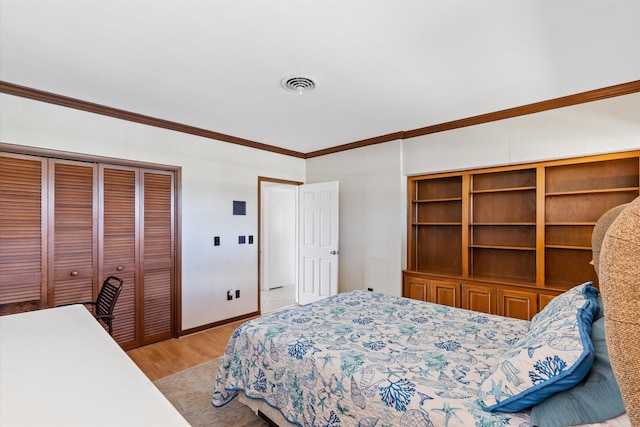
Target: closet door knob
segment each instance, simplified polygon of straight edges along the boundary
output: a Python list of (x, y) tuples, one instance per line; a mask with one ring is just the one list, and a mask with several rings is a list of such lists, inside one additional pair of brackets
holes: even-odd
[(70, 275), (73, 277), (77, 276), (78, 274), (78, 272), (76, 271), (72, 271)]
[(121, 271), (125, 268), (122, 266), (117, 266), (116, 270), (119, 271)]

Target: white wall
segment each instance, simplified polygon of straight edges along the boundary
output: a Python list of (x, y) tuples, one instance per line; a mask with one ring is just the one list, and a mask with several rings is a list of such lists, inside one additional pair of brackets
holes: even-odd
[(295, 286), (297, 281), (297, 185), (284, 184), (262, 181), (261, 212), (262, 216), (261, 239), (262, 250), (261, 289), (265, 291), (272, 288), (286, 286)]
[(307, 183), (311, 183), (338, 180), (340, 184), (340, 205), (340, 252), (339, 291), (372, 288), (376, 291), (396, 295), (401, 295), (401, 266), (406, 232), (400, 219), (406, 215), (406, 181), (401, 174), (401, 141), (393, 141), (386, 143), (313, 158), (307, 160)]
[[(182, 166), (182, 328), (187, 329), (256, 311), (258, 294), (257, 283), (257, 215), (258, 175), (303, 182), (305, 166), (304, 160), (125, 121), (3, 94), (0, 97), (0, 142), (131, 160)], [(247, 216), (232, 216), (232, 204), (234, 200), (247, 201)], [(228, 288), (241, 289), (241, 298), (226, 302), (226, 292)], [(237, 244), (239, 235), (253, 235), (255, 244)], [(221, 246), (213, 247), (213, 236), (221, 236)]]
[(640, 148), (640, 93), (632, 94), (514, 118), (403, 140), (403, 175), (409, 175), (509, 164), (628, 150)]

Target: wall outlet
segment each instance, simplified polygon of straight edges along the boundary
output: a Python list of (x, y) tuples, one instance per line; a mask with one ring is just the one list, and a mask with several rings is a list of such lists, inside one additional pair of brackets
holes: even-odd
[(233, 299), (233, 297), (232, 290), (228, 290), (227, 293), (227, 301), (229, 301)]
[(235, 292), (235, 296), (236, 298), (240, 298), (240, 290), (236, 290)]
[(215, 236), (214, 239), (214, 246), (219, 246), (220, 244), (220, 238), (219, 236)]

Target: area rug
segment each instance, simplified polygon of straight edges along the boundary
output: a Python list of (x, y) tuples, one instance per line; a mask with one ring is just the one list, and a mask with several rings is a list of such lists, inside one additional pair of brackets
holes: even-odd
[(222, 408), (214, 408), (211, 404), (212, 393), (215, 376), (221, 360), (218, 358), (154, 381), (156, 386), (178, 410), (193, 427), (203, 427), (207, 426), (218, 427), (260, 427), (267, 426), (266, 422), (257, 416), (248, 408), (235, 399)]

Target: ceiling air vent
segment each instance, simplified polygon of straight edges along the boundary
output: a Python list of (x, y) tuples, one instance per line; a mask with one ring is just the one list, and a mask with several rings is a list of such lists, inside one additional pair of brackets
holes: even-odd
[(286, 90), (299, 93), (301, 95), (305, 92), (311, 91), (315, 88), (316, 84), (312, 79), (308, 77), (298, 76), (291, 76), (293, 77), (288, 77), (282, 80), (281, 84)]

